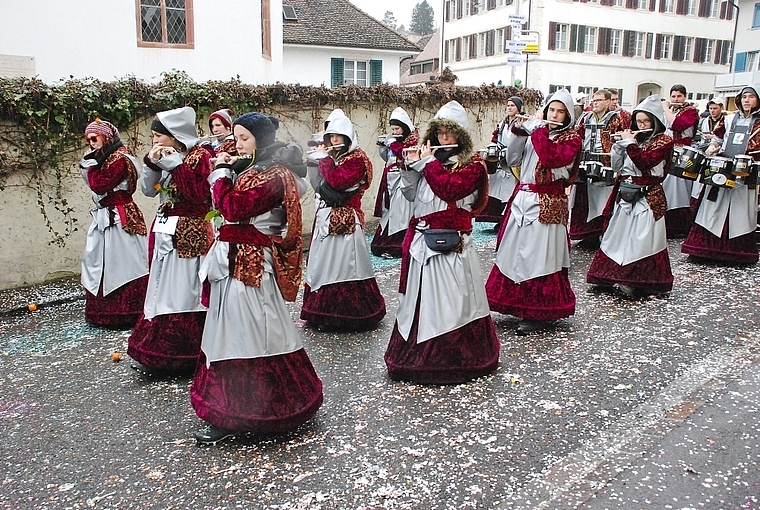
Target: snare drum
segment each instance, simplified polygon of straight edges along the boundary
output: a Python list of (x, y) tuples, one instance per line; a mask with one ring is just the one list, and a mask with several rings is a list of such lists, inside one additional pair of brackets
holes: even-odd
[(603, 187), (614, 186), (615, 176), (614, 170), (610, 167), (602, 166), (600, 172), (600, 179), (596, 181), (592, 181), (592, 184), (596, 186)]
[(700, 181), (706, 184), (720, 187), (731, 188), (735, 187), (735, 177), (732, 172), (734, 164), (733, 159), (719, 156), (710, 156), (702, 172)]
[(733, 159), (734, 168), (733, 169), (733, 175), (743, 177), (749, 176), (751, 172), (751, 168), (753, 164), (753, 158), (748, 155), (736, 155)]
[(486, 161), (490, 163), (495, 163), (499, 162), (499, 147), (496, 143), (492, 143), (486, 146), (484, 157)]
[(602, 162), (596, 161), (585, 161), (586, 176), (594, 183), (603, 179), (602, 172), (603, 165)]
[(701, 151), (692, 147), (678, 147), (674, 149), (673, 158), (673, 163), (670, 168), (669, 173), (677, 177), (695, 181), (701, 172), (706, 160), (706, 155)]

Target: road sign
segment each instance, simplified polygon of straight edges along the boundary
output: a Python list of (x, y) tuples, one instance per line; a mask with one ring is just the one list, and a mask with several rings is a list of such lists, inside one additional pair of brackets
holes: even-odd
[(519, 67), (524, 65), (525, 59), (522, 55), (510, 55), (507, 59), (507, 65), (511, 67)]
[(539, 33), (536, 31), (524, 31), (520, 37), (519, 41), (524, 41), (526, 44), (522, 51), (525, 54), (539, 54)]
[(509, 14), (509, 20), (511, 24), (519, 23), (521, 25), (527, 22), (527, 17), (526, 15), (514, 14)]

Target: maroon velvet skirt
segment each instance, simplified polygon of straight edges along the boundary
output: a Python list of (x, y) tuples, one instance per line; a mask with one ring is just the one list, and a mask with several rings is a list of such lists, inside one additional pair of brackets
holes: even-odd
[(490, 222), (501, 223), (504, 216), (504, 212), (507, 204), (507, 202), (503, 202), (497, 198), (489, 196), (487, 204), (483, 211), (475, 217), (475, 222)]
[(569, 281), (567, 268), (552, 274), (536, 278), (517, 284), (501, 273), (497, 265), (494, 265), (486, 283), (486, 292), (491, 310), (504, 314), (510, 314), (524, 320), (535, 321), (550, 321), (568, 317), (575, 313), (576, 298)]
[(629, 286), (647, 292), (656, 293), (671, 292), (673, 283), (673, 277), (667, 248), (661, 252), (629, 264), (622, 266), (616, 263), (599, 249), (596, 254), (587, 273), (587, 283), (602, 285), (612, 285), (617, 284)]
[(673, 209), (667, 211), (665, 216), (666, 228), (666, 234), (668, 239), (683, 238), (687, 236), (693, 224), (694, 213), (690, 207), (683, 208)]
[(500, 345), (491, 316), (475, 320), (464, 326), (419, 344), (416, 341), (418, 333), (418, 307), (408, 341), (403, 339), (395, 324), (384, 358), (390, 378), (394, 380), (406, 380), (424, 384), (456, 384), (466, 382), (490, 373), (496, 369), (498, 364)]
[(757, 234), (753, 232), (731, 239), (728, 238), (728, 227), (729, 223), (728, 218), (725, 223), (721, 237), (717, 237), (700, 225), (694, 224), (687, 237), (682, 244), (681, 249), (682, 253), (702, 258), (739, 264), (754, 264), (758, 262)]
[(189, 312), (155, 316), (152, 320), (148, 320), (141, 316), (129, 338), (127, 354), (136, 361), (150, 368), (168, 372), (191, 372), (195, 369), (200, 352), (200, 347), (205, 320), (206, 312)]
[(602, 235), (604, 228), (604, 216), (600, 216), (588, 221), (587, 220), (589, 210), (588, 193), (588, 185), (577, 185), (576, 188), (573, 208), (570, 213), (569, 236), (571, 240), (583, 240), (593, 238), (597, 238)]
[(91, 293), (85, 289), (85, 322), (97, 326), (119, 328), (130, 328), (134, 326), (142, 314), (148, 281), (148, 274), (124, 285), (107, 296), (102, 296), (102, 284), (97, 296)]
[(406, 234), (406, 229), (391, 235), (387, 235), (387, 227), (384, 231), (379, 224), (372, 240), (370, 248), (373, 255), (380, 256), (387, 254), (394, 257), (401, 257), (402, 255), (403, 241)]
[(300, 318), (312, 326), (324, 326), (332, 329), (348, 331), (359, 331), (374, 328), (386, 313), (385, 302), (374, 277), (366, 280), (342, 282), (324, 286), (315, 292), (311, 291), (309, 286), (305, 285), (303, 303)]
[(214, 362), (207, 369), (205, 356), (201, 353), (190, 391), (191, 403), (198, 417), (212, 425), (233, 431), (266, 434), (280, 433), (294, 430), (313, 417), (323, 402), (322, 384), (305, 350), (302, 348), (292, 353), (259, 358), (226, 360)]

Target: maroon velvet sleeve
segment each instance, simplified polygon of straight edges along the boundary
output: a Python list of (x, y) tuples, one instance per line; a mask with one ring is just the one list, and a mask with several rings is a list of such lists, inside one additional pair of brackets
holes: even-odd
[(340, 190), (344, 190), (356, 185), (364, 179), (367, 172), (362, 158), (348, 158), (343, 160), (340, 164), (336, 165), (332, 157), (326, 157), (320, 160), (319, 169), (320, 173), (328, 184), (334, 188)]
[(217, 209), (227, 221), (242, 221), (264, 213), (276, 207), (282, 203), (284, 195), (284, 187), (281, 180), (276, 178), (270, 180), (264, 184), (248, 190), (238, 190), (234, 189), (231, 178), (222, 178), (215, 182), (213, 188), (213, 195)]
[(88, 183), (93, 192), (102, 195), (112, 190), (127, 177), (128, 163), (125, 157), (120, 157), (108, 166), (92, 167), (87, 172)]
[(389, 147), (390, 150), (396, 157), (401, 158), (403, 154), (403, 150), (405, 146), (403, 142), (399, 141), (396, 141), (391, 143)]
[(572, 164), (576, 156), (582, 145), (582, 141), (579, 135), (572, 138), (559, 142), (555, 142), (549, 138), (549, 131), (547, 127), (542, 127), (533, 131), (531, 138), (534, 148), (543, 167), (551, 169), (554, 168), (560, 168)]
[(680, 132), (685, 130), (697, 124), (699, 117), (698, 111), (694, 108), (686, 108), (680, 115), (676, 116), (671, 127), (672, 131), (676, 132)]
[(479, 187), (483, 178), (486, 173), (484, 166), (479, 163), (473, 162), (464, 167), (460, 168), (455, 171), (449, 170), (442, 165), (440, 161), (435, 159), (426, 165), (423, 174), (435, 195), (447, 202), (455, 201), (463, 198), (475, 192)]
[(717, 137), (721, 139), (725, 138), (726, 130), (725, 122), (721, 122), (720, 125), (713, 130), (713, 134)]
[(184, 163), (172, 171), (172, 178), (182, 196), (191, 203), (199, 204), (210, 200), (210, 192), (207, 180), (208, 175), (211, 173), (212, 165), (210, 161), (211, 156), (208, 152), (204, 152), (196, 167), (193, 170)]
[(669, 159), (672, 152), (673, 144), (672, 138), (668, 142), (657, 148), (651, 150), (645, 151), (636, 144), (632, 144), (626, 147), (626, 151), (636, 167), (643, 172), (649, 170), (664, 160)]

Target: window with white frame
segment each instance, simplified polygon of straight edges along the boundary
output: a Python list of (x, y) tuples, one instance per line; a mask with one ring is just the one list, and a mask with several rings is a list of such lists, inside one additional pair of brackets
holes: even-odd
[(352, 84), (360, 86), (368, 86), (368, 73), (369, 65), (368, 61), (344, 60), (344, 84)]
[(713, 55), (715, 47), (715, 40), (707, 39), (705, 41), (704, 52), (704, 56), (703, 63), (711, 63), (713, 59)]
[(609, 31), (610, 35), (610, 43), (609, 48), (610, 54), (615, 55), (620, 55), (622, 51), (622, 43), (623, 31), (621, 30), (613, 29)]
[(693, 57), (694, 47), (694, 38), (686, 37), (683, 40), (683, 50), (682, 61), (691, 61)]
[(718, 17), (719, 13), (720, 1), (722, 0), (709, 0), (710, 4), (708, 17), (713, 18), (714, 18)]
[(556, 28), (555, 37), (555, 50), (568, 50), (569, 24), (557, 23)]
[(663, 12), (668, 13), (674, 13), (675, 11), (675, 0), (664, 0), (663, 11)]
[(760, 3), (756, 3), (754, 6), (754, 11), (752, 23), (752, 28), (760, 28)]
[(649, 0), (638, 0), (637, 3), (637, 9), (640, 10), (648, 10), (649, 2)]
[(478, 55), (479, 57), (483, 57), (486, 56), (487, 34), (488, 33), (484, 32), (479, 34), (479, 38)]
[(698, 13), (698, 7), (699, 1), (697, 0), (687, 0), (686, 13), (688, 15), (692, 16), (696, 16)]
[(498, 54), (504, 53), (505, 49), (504, 45), (505, 35), (505, 28), (500, 28), (496, 30), (495, 53)]
[(584, 51), (589, 53), (596, 52), (596, 47), (597, 27), (587, 27), (584, 39)]
[(750, 72), (758, 71), (758, 67), (760, 59), (760, 52), (756, 51), (747, 53), (745, 71)]
[(673, 35), (666, 35), (662, 34), (661, 37), (660, 51), (659, 54), (660, 59), (666, 60), (671, 58)]
[(613, 1), (612, 5), (615, 7), (625, 7), (625, 0), (613, 0)]
[(633, 53), (635, 57), (645, 57), (646, 41), (646, 33), (642, 32), (636, 32), (634, 40), (634, 49)]

